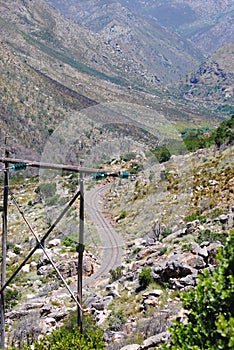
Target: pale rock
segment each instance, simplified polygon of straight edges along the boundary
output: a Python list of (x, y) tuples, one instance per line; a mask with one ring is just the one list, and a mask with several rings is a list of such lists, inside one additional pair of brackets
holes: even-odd
[(53, 239), (48, 242), (48, 247), (52, 248), (50, 247), (56, 247), (60, 245), (61, 245), (61, 240), (57, 238)]
[(29, 271), (30, 273), (30, 264), (27, 264), (22, 267), (22, 272), (28, 273)]

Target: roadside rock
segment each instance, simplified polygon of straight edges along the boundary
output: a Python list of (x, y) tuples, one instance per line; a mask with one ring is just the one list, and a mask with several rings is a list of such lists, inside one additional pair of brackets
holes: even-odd
[(169, 339), (170, 335), (170, 333), (168, 332), (164, 332), (159, 334), (149, 337), (151, 338), (146, 339), (139, 348), (139, 350), (147, 350), (152, 348), (152, 349), (156, 346), (162, 343), (164, 343)]
[(128, 345), (121, 348), (120, 350), (137, 350), (141, 347), (140, 346), (139, 344), (130, 344), (132, 345)]

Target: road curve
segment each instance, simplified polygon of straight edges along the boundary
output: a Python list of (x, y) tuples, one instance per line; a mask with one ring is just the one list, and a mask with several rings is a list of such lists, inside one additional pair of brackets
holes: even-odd
[(106, 184), (94, 188), (85, 194), (85, 209), (87, 214), (89, 218), (96, 226), (101, 241), (102, 251), (101, 264), (98, 270), (91, 276), (83, 280), (83, 286), (92, 286), (98, 283), (98, 281), (102, 279), (107, 277), (110, 270), (115, 268), (121, 265), (121, 261), (123, 252), (123, 240), (122, 236), (118, 234), (107, 219), (103, 214), (103, 210), (102, 199), (103, 197), (110, 187), (110, 184)]

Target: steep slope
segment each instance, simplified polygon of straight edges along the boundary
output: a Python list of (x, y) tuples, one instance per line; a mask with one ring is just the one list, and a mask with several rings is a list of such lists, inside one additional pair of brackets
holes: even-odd
[[(178, 124), (180, 129), (190, 125), (210, 124), (217, 123), (213, 118), (218, 117), (187, 102), (179, 102), (173, 98), (168, 96), (161, 90), (156, 90), (157, 94), (148, 94), (140, 89), (155, 89), (155, 85), (150, 83), (146, 71), (138, 70), (126, 60), (125, 63), (129, 70), (129, 74), (119, 74), (121, 62), (121, 55), (117, 54), (118, 49), (107, 51), (105, 58), (100, 53), (103, 47), (99, 40), (99, 34), (92, 33), (80, 26), (62, 17), (59, 12), (52, 8), (43, 0), (37, 1), (20, 0), (6, 2), (0, 1), (1, 14), (0, 18), (2, 31), (0, 52), (1, 88), (1, 139), (3, 140), (6, 132), (14, 138), (7, 141), (15, 154), (36, 157), (41, 152), (48, 137), (65, 118), (69, 119), (76, 111), (101, 103), (123, 102), (133, 104), (135, 110), (135, 105), (146, 106), (157, 115), (162, 116)], [(94, 52), (99, 61), (107, 61), (103, 66), (100, 62), (101, 71), (94, 68), (98, 64), (92, 59)], [(140, 114), (144, 122), (144, 116)], [(116, 61), (118, 66), (114, 67)]]
[(50, 6), (43, 0), (35, 1), (23, 0), (16, 0), (18, 1), (0, 2), (3, 36), (17, 48), (22, 50), (22, 54), (32, 61), (36, 58), (44, 64), (43, 56), (41, 54), (50, 56), (54, 59), (70, 65), (82, 72), (87, 73), (101, 79), (117, 83), (124, 86), (128, 86), (130, 81), (141, 87), (150, 84), (151, 76), (135, 61), (132, 58), (126, 57), (117, 50), (111, 50), (100, 40), (100, 36), (91, 32), (83, 27), (66, 19), (57, 11)]
[(101, 0), (97, 1), (69, 1), (63, 2), (51, 0), (49, 2), (56, 6), (68, 16), (70, 16), (80, 23), (91, 29), (93, 32), (100, 33), (102, 40), (110, 50), (116, 50), (121, 54), (131, 57), (134, 61), (139, 63), (146, 71), (150, 71), (155, 81), (165, 83), (174, 80), (189, 71), (201, 61), (202, 55), (187, 41), (175, 34), (170, 32), (157, 23), (153, 23), (135, 13), (128, 8), (121, 5), (120, 2), (114, 1), (109, 2)]
[[(222, 46), (233, 41), (233, 18), (234, 4), (233, 0), (213, 0), (205, 1), (199, 0), (195, 1), (189, 0), (175, 0), (165, 1), (159, 0), (147, 1), (133, 0), (105, 1), (80, 1), (68, 0), (64, 1), (56, 0), (48, 0), (55, 6), (61, 9), (67, 15), (95, 30), (99, 30), (108, 24), (116, 14), (116, 10), (124, 12), (128, 7), (129, 16), (132, 16), (131, 11), (137, 18), (143, 17), (146, 22), (151, 24), (156, 31), (159, 24), (180, 35), (185, 39), (191, 41), (204, 53), (208, 55), (212, 53)], [(100, 14), (97, 16), (93, 17), (93, 13)], [(124, 6), (122, 10), (120, 5)]]
[(200, 102), (207, 105), (210, 108), (218, 108), (219, 111), (222, 111), (228, 115), (234, 113), (233, 107), (234, 99), (234, 71), (233, 67), (234, 51), (234, 42), (220, 49), (205, 62), (200, 67), (198, 70), (190, 74), (181, 82), (176, 87), (177, 93), (181, 95), (184, 98)]

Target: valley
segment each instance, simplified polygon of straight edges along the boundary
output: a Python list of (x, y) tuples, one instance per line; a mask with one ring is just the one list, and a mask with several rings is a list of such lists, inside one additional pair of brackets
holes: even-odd
[[(201, 348), (200, 338), (206, 350), (231, 349), (233, 313), (230, 305), (233, 295), (232, 273), (229, 267), (233, 260), (232, 244), (234, 223), (233, 168), (233, 91), (233, 0), (192, 1), (188, 0), (118, 1), (0, 0), (0, 142), (2, 157), (9, 153), (10, 158), (26, 159), (43, 163), (67, 164), (104, 170), (99, 177), (95, 172), (84, 177), (85, 197), (83, 280), (83, 300), (84, 334), (80, 335), (77, 326), (77, 284), (79, 249), (80, 201), (75, 201), (55, 228), (54, 223), (80, 186), (80, 175), (67, 171), (33, 169), (26, 165), (17, 171), (10, 163), (6, 271), (7, 279), (15, 272), (36, 242), (32, 230), (41, 238), (49, 229), (53, 231), (45, 243), (45, 250), (38, 248), (5, 291), (5, 324), (0, 324), (6, 330), (5, 349), (44, 350), (50, 346), (54, 350), (80, 348), (87, 350), (129, 350)], [(183, 301), (186, 295), (200, 304), (202, 321), (191, 303)], [(4, 163), (0, 163), (0, 181), (2, 198), (4, 194)], [(197, 332), (195, 336), (186, 336), (186, 324)], [(176, 319), (181, 327), (176, 333), (170, 328)], [(203, 293), (203, 287), (209, 290), (210, 300), (196, 293)], [(215, 322), (204, 331), (203, 326), (208, 319)], [(212, 310), (210, 315), (202, 303), (205, 299)], [(23, 214), (32, 226), (31, 232), (23, 221)], [(181, 334), (182, 345), (176, 345), (176, 334)], [(4, 206), (2, 202), (0, 223), (3, 227)], [(198, 328), (193, 318), (194, 313), (201, 324)], [(225, 269), (228, 278), (225, 284), (222, 273)], [(210, 341), (211, 328), (215, 335)], [(224, 254), (220, 260), (218, 250)], [(1, 254), (2, 275), (4, 270)]]

